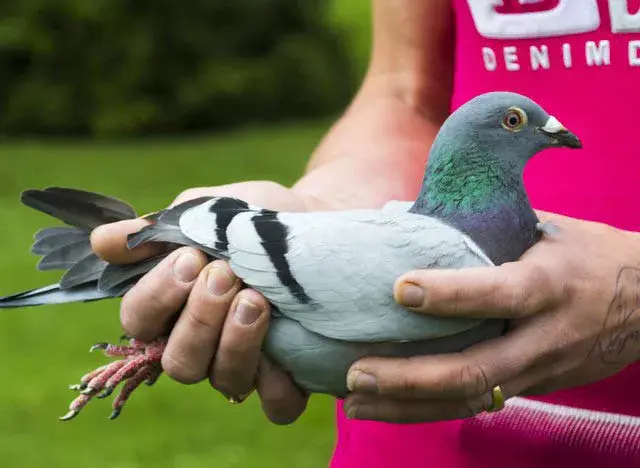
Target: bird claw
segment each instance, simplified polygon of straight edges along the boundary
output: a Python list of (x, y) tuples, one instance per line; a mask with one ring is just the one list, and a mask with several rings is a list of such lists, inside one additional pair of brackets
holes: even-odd
[(112, 394), (115, 389), (114, 387), (108, 386), (110, 387), (105, 387), (105, 388), (101, 393), (96, 395), (96, 396), (98, 399), (102, 399), (106, 398)]
[(68, 421), (74, 418), (79, 414), (80, 410), (71, 410), (63, 416), (58, 418), (61, 421)]
[(99, 342), (101, 343), (97, 343), (92, 346), (89, 351), (90, 353), (95, 351), (98, 350), (106, 350), (109, 346), (109, 344), (105, 342)]
[(152, 386), (158, 379), (162, 372), (160, 362), (167, 340), (163, 338), (147, 345), (132, 338), (128, 346), (116, 346), (105, 343), (98, 343), (91, 347), (91, 351), (103, 350), (107, 356), (119, 356), (123, 359), (112, 362), (86, 374), (82, 377), (79, 384), (69, 385), (70, 389), (79, 391), (79, 396), (69, 405), (69, 412), (60, 418), (61, 421), (68, 421), (76, 417), (88, 402), (95, 398), (104, 399), (112, 394), (120, 383), (124, 382), (123, 386), (113, 403), (113, 411), (109, 419), (116, 419), (120, 414), (123, 407), (131, 395), (143, 382)]

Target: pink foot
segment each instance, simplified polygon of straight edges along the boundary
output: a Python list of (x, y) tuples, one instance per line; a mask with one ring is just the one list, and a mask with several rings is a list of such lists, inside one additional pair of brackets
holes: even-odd
[(104, 398), (110, 395), (121, 382), (125, 382), (120, 392), (113, 402), (113, 411), (109, 419), (114, 419), (118, 417), (131, 394), (144, 382), (149, 386), (154, 384), (162, 373), (161, 358), (167, 342), (165, 337), (146, 344), (131, 338), (128, 345), (113, 345), (106, 343), (99, 343), (91, 347), (90, 351), (102, 350), (107, 357), (122, 357), (122, 359), (100, 367), (84, 375), (81, 379), (79, 384), (70, 386), (70, 389), (80, 391), (80, 395), (70, 404), (68, 413), (59, 419), (63, 421), (72, 420), (93, 397)]

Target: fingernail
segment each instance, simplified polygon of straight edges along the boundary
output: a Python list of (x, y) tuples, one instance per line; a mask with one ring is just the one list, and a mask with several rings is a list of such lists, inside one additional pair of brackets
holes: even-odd
[(228, 399), (229, 402), (233, 404), (240, 404), (244, 402), (253, 392), (253, 388), (252, 390), (246, 393), (238, 395), (239, 396), (233, 396)]
[(415, 285), (408, 283), (404, 283), (400, 288), (399, 295), (398, 299), (400, 304), (409, 307), (419, 307), (423, 305), (425, 298), (425, 294), (423, 289)]
[(227, 268), (223, 265), (213, 264), (209, 272), (207, 279), (207, 287), (210, 293), (215, 296), (222, 296), (229, 292), (234, 285), (235, 281), (227, 271)]
[(358, 410), (357, 406), (353, 405), (354, 406), (351, 406), (347, 409), (346, 416), (347, 419), (357, 419), (357, 410)]
[(372, 375), (359, 370), (354, 371), (350, 371), (347, 376), (347, 386), (350, 391), (356, 391), (372, 393), (378, 393), (377, 379)]
[(261, 313), (261, 309), (251, 302), (247, 300), (241, 299), (238, 304), (236, 308), (235, 317), (236, 321), (243, 325), (250, 325), (254, 323), (259, 317)]
[(189, 283), (195, 280), (200, 272), (202, 267), (202, 263), (198, 257), (192, 253), (187, 252), (180, 255), (176, 260), (174, 264), (174, 273), (177, 279), (182, 282)]

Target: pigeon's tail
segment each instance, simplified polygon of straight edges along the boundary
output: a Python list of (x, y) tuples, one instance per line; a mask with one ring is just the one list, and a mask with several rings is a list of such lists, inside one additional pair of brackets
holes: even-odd
[(90, 234), (93, 229), (103, 224), (135, 218), (136, 214), (132, 207), (117, 199), (79, 190), (53, 187), (42, 190), (28, 190), (22, 193), (21, 201), (26, 205), (61, 220), (68, 225), (43, 229), (37, 232), (31, 249), (32, 253), (41, 256), (38, 266), (38, 270), (66, 270), (59, 283), (42, 288), (0, 298), (0, 308), (10, 308), (62, 303), (91, 301), (105, 298), (121, 296), (144, 274), (159, 262), (162, 256), (151, 259), (132, 265), (122, 266), (110, 265), (100, 259), (93, 253), (90, 243)]
[[(179, 226), (179, 217), (188, 209), (212, 199), (208, 197), (192, 200), (144, 217), (153, 223), (128, 237), (129, 249), (150, 242), (163, 243), (166, 247), (160, 255), (129, 265), (112, 265), (100, 259), (91, 249), (90, 238), (91, 231), (101, 225), (136, 218), (135, 210), (126, 203), (111, 197), (75, 189), (53, 187), (42, 190), (26, 190), (21, 196), (21, 201), (28, 206), (63, 221), (67, 226), (50, 227), (37, 232), (31, 249), (32, 253), (41, 256), (38, 266), (38, 270), (66, 270), (57, 284), (0, 298), (0, 308), (9, 308), (75, 302), (83, 302), (122, 296), (143, 276), (174, 250), (182, 246), (192, 246), (204, 252), (211, 258), (226, 258), (226, 252), (220, 249), (210, 249), (195, 242), (183, 234)], [(242, 210), (246, 205), (236, 206), (228, 202), (226, 210)]]
[(0, 299), (0, 308), (18, 308), (34, 306), (58, 304), (77, 302), (86, 302), (98, 300), (111, 297), (108, 293), (102, 292), (97, 288), (95, 283), (90, 283), (70, 289), (62, 289), (59, 283), (44, 287), (1, 298)]

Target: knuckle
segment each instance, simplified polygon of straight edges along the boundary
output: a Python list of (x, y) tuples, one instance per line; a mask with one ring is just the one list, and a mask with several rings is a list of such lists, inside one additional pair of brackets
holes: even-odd
[[(427, 415), (425, 415), (425, 408), (417, 408), (409, 404), (399, 404), (397, 405), (388, 405), (383, 412), (387, 414), (383, 417), (388, 421), (398, 421), (404, 423), (414, 423), (432, 419)], [(435, 411), (439, 411), (439, 409)]]
[[(168, 313), (172, 313), (177, 312), (175, 303), (180, 301), (176, 301), (177, 297), (176, 290), (173, 285), (163, 281), (154, 282), (148, 281), (141, 281), (136, 286), (137, 303), (141, 303), (145, 306), (139, 309), (141, 313), (145, 309), (147, 315), (157, 315), (162, 316)], [(135, 303), (130, 306), (135, 307)]]
[[(410, 398), (418, 397), (420, 394), (420, 385), (410, 376), (401, 375), (403, 376), (399, 376), (394, 386), (396, 387), (398, 392), (403, 395)], [(382, 390), (381, 393), (385, 393)]]
[(540, 263), (534, 262), (529, 265), (527, 272), (521, 280), (520, 284), (524, 287), (528, 285), (536, 285), (536, 287), (545, 287), (551, 284), (548, 268)]
[(174, 357), (171, 352), (165, 352), (162, 357), (162, 365), (163, 369), (169, 377), (183, 384), (194, 384), (206, 379), (206, 371)]
[[(547, 269), (543, 266), (534, 262), (527, 269), (525, 273), (517, 276), (513, 281), (510, 288), (511, 292), (506, 306), (507, 312), (510, 317), (518, 318), (526, 316), (536, 311), (539, 306), (550, 289), (551, 283), (550, 277)], [(533, 291), (538, 291), (538, 293), (533, 293)]]
[(143, 340), (148, 340), (154, 338), (169, 317), (178, 311), (172, 306), (166, 291), (162, 294), (157, 294), (154, 288), (149, 285), (145, 282), (141, 281), (130, 291), (122, 298), (120, 309), (120, 317), (122, 326), (127, 333), (136, 338)]
[(223, 323), (219, 314), (216, 313), (216, 307), (209, 304), (203, 300), (199, 300), (192, 295), (189, 298), (188, 304), (183, 313), (189, 323), (190, 327), (206, 330), (210, 334), (213, 332), (217, 336), (221, 330)]
[(485, 372), (479, 365), (467, 364), (460, 369), (454, 382), (457, 388), (459, 388), (465, 398), (472, 398), (490, 391), (490, 386)]
[(420, 398), (426, 391), (426, 387), (429, 385), (420, 378), (424, 373), (419, 371), (420, 365), (419, 361), (410, 359), (403, 363), (398, 363), (388, 387), (384, 384), (380, 385), (379, 390), (380, 394), (391, 393), (396, 393), (403, 396), (411, 398)]

